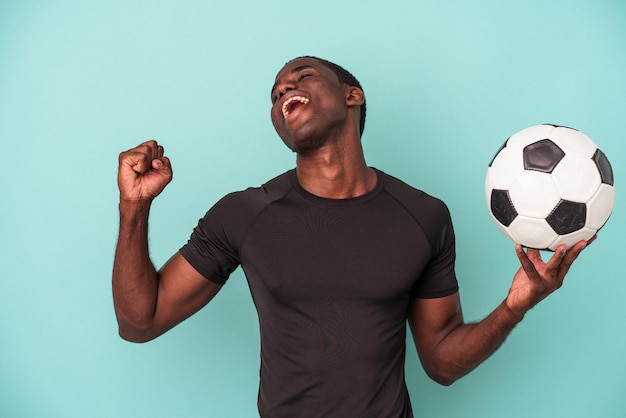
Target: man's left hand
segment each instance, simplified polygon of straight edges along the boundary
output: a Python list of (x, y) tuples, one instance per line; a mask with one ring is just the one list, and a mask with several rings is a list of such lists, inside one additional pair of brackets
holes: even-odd
[(510, 311), (519, 316), (524, 316), (526, 312), (550, 294), (562, 286), (565, 277), (571, 266), (583, 249), (596, 239), (595, 235), (590, 241), (580, 241), (567, 251), (565, 245), (559, 246), (547, 262), (543, 261), (540, 251), (535, 249), (525, 249), (520, 244), (516, 245), (516, 252), (521, 264), (520, 268), (515, 275), (505, 303)]

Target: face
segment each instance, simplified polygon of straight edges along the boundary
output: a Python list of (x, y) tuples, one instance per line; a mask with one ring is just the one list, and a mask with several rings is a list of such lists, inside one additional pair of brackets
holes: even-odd
[(272, 122), (277, 132), (287, 146), (295, 152), (300, 152), (316, 148), (320, 146), (346, 123), (348, 111), (347, 100), (349, 93), (350, 87), (341, 83), (333, 71), (315, 59), (304, 58), (295, 60), (289, 63), (278, 73), (271, 95), (272, 103), (271, 116)]

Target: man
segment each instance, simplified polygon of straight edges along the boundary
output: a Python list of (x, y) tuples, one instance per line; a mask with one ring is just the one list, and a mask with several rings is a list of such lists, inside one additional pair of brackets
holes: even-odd
[(143, 342), (155, 338), (205, 306), (240, 264), (244, 269), (259, 316), (261, 337), (261, 365), (258, 407), (262, 417), (412, 417), (412, 412), (404, 377), (405, 333), (408, 319), (420, 359), (429, 377), (446, 386), (471, 371), (497, 348), (530, 308), (562, 285), (566, 272), (587, 243), (582, 241), (568, 251), (561, 246), (545, 264), (538, 251), (515, 247), (521, 264), (506, 299), (483, 321), (471, 324), (464, 323), (454, 268), (455, 251), (452, 224), (445, 204), (366, 164), (360, 140), (365, 118), (365, 96), (357, 80), (344, 69), (320, 58), (306, 57), (288, 62), (278, 74), (272, 90), (271, 118), (278, 135), (296, 155), (296, 168), (267, 182), (264, 186), (228, 195), (218, 202), (199, 222), (188, 243), (157, 272), (148, 256), (147, 233), (150, 204), (172, 178), (171, 165), (162, 147), (152, 140), (121, 154), (118, 181), (120, 192), (120, 232), (113, 272), (113, 294), (121, 337), (130, 341)]

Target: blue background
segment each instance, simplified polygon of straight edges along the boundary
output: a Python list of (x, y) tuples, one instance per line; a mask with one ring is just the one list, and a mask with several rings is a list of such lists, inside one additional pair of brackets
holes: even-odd
[(118, 153), (152, 137), (164, 144), (174, 166), (175, 180), (152, 207), (150, 239), (152, 258), (160, 266), (186, 241), (198, 218), (225, 193), (261, 183), (294, 166), (294, 156), (274, 133), (269, 117), (269, 91), (277, 71), (292, 57), (307, 54), (322, 56), (349, 68), (363, 84), (369, 104), (364, 140), (368, 163), (447, 201), (452, 213), (458, 238), (458, 272), (466, 320), (481, 320), (504, 298), (517, 265), (513, 244), (496, 229), (485, 208), (483, 185), (487, 165), (505, 138), (525, 127), (547, 122), (578, 128), (595, 140), (612, 161), (617, 187), (616, 207), (608, 224), (572, 269), (564, 287), (530, 312), (499, 351), (469, 375), (447, 389), (434, 384), (422, 372), (412, 344), (407, 353), (408, 382), (417, 417), (621, 417), (625, 411), (626, 333), (624, 232), (623, 163), (626, 157), (626, 5), (622, 0), (434, 1), (158, 1), (60, 1), (0, 0), (0, 129), (2, 176), (0, 184), (0, 417), (255, 417), (260, 342), (256, 316), (242, 272), (238, 270), (216, 299), (198, 314), (154, 342), (138, 346), (118, 339), (109, 282), (118, 222), (116, 176)]

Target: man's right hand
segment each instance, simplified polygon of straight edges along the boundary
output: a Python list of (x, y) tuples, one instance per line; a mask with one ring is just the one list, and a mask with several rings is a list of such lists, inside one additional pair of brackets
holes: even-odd
[(160, 194), (167, 185), (172, 179), (172, 170), (169, 158), (165, 157), (163, 147), (153, 140), (142, 143), (134, 148), (120, 154), (119, 159), (118, 184), (121, 200), (144, 201), (150, 201)]

